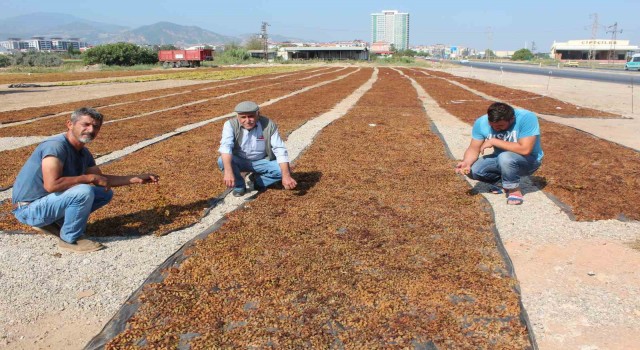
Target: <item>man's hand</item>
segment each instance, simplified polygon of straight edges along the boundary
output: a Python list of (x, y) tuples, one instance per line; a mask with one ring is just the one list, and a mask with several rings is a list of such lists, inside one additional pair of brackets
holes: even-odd
[(283, 174), (282, 183), (283, 187), (288, 190), (294, 189), (297, 185), (297, 182), (290, 176), (284, 176)]
[(141, 174), (131, 178), (131, 183), (134, 184), (143, 184), (152, 183), (157, 184), (159, 181), (159, 176), (155, 174)]
[(485, 149), (494, 147), (492, 140), (493, 140), (491, 137), (490, 139), (486, 139), (482, 144), (480, 148), (480, 154), (484, 154), (484, 151)]
[(91, 178), (90, 179), (90, 183), (96, 186), (100, 186), (105, 188), (105, 190), (109, 190), (110, 186), (108, 178), (102, 175), (96, 174), (90, 174)]
[(235, 178), (232, 170), (227, 171), (225, 168), (223, 179), (223, 181), (228, 188), (233, 188), (235, 185)]
[(471, 165), (466, 163), (465, 161), (461, 161), (456, 165), (455, 172), (459, 174), (467, 175), (470, 173), (470, 169)]

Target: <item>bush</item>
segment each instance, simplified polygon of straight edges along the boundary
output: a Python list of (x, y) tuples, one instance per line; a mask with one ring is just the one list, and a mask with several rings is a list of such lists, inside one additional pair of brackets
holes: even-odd
[(6, 67), (11, 65), (11, 59), (10, 57), (6, 55), (0, 54), (0, 67)]
[(372, 61), (379, 62), (377, 63), (394, 64), (410, 64), (415, 63), (415, 59), (413, 57), (405, 56), (398, 56), (394, 55), (389, 57), (383, 57), (375, 55), (371, 56)]
[(62, 66), (63, 62), (62, 58), (58, 54), (46, 52), (28, 51), (30, 52), (17, 52), (12, 55), (11, 60), (11, 64), (16, 66), (35, 67), (58, 67)]
[(247, 63), (248, 61), (252, 61), (251, 56), (246, 49), (239, 47), (233, 47), (225, 49), (225, 51), (215, 57), (215, 61), (220, 64), (238, 64)]
[(517, 51), (512, 55), (511, 60), (515, 60), (524, 61), (524, 60), (529, 61), (533, 59), (534, 57), (533, 52), (532, 54), (530, 50), (524, 48)]
[(86, 65), (95, 64), (99, 64), (125, 66), (132, 66), (138, 64), (154, 64), (158, 62), (157, 54), (153, 50), (140, 47), (134, 44), (120, 42), (122, 43), (100, 45), (85, 51), (83, 54), (83, 59)]

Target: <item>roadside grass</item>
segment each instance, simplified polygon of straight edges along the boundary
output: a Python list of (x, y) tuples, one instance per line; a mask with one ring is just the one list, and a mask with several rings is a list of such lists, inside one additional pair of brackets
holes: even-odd
[(638, 239), (634, 242), (630, 242), (629, 245), (632, 249), (640, 251), (640, 239)]
[(0, 70), (1, 73), (59, 73), (70, 72), (75, 71), (84, 67), (84, 63), (80, 60), (64, 60), (62, 66), (54, 67), (32, 66), (10, 66)]

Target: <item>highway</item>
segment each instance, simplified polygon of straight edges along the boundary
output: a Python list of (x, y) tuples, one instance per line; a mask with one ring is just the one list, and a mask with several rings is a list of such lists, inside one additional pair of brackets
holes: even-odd
[(580, 79), (594, 81), (607, 82), (623, 84), (636, 84), (640, 83), (640, 72), (636, 71), (627, 71), (600, 69), (565, 67), (560, 68), (547, 66), (536, 66), (511, 63), (493, 62), (485, 62), (471, 61), (467, 62), (451, 61), (443, 61), (446, 62), (455, 63), (464, 66), (469, 66), (474, 68), (495, 70), (507, 72), (533, 74), (557, 77)]

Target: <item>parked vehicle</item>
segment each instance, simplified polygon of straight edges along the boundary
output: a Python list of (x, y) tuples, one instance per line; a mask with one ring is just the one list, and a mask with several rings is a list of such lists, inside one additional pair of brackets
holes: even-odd
[(636, 70), (640, 71), (640, 54), (634, 54), (631, 58), (625, 65), (625, 70)]
[(565, 61), (564, 64), (565, 67), (579, 67), (579, 63), (578, 61), (568, 60), (570, 61)]
[(158, 51), (158, 59), (165, 68), (174, 67), (199, 67), (202, 61), (209, 61), (213, 60), (213, 49), (200, 49), (198, 50), (162, 50)]

